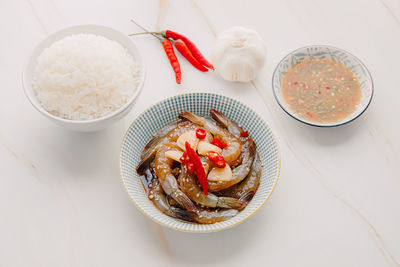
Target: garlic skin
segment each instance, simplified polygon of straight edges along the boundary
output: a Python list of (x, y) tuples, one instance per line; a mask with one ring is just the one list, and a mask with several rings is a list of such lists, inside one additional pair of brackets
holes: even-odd
[(235, 26), (219, 34), (216, 43), (211, 52), (211, 57), (212, 61), (220, 75), (226, 80), (237, 82), (249, 82), (255, 79), (258, 71), (264, 66), (266, 59), (267, 51), (265, 42), (257, 32), (253, 30)]

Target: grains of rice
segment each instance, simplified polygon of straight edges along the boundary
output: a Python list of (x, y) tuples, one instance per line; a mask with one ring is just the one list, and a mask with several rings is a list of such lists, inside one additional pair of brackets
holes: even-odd
[(104, 37), (91, 34), (75, 34), (67, 37), (54, 43), (43, 51), (38, 58), (33, 81), (33, 87), (40, 103), (46, 110), (54, 115), (71, 120), (88, 120), (102, 117), (120, 108), (131, 98), (137, 89), (139, 78), (139, 71), (138, 64), (127, 50), (120, 44)]

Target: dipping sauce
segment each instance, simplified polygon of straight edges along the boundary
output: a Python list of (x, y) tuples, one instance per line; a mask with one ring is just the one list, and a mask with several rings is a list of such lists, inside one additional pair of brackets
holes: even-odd
[(361, 87), (357, 78), (351, 70), (341, 63), (328, 59), (319, 59), (315, 58), (300, 62), (290, 68), (283, 78), (282, 85), (282, 91), (283, 97), (291, 110), (295, 112), (298, 116), (309, 121), (319, 123), (333, 123), (342, 120), (354, 112), (360, 102), (361, 96)]

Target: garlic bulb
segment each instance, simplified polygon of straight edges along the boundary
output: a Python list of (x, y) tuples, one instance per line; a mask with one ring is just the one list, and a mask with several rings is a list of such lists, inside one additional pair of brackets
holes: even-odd
[(233, 27), (221, 33), (218, 37), (216, 43), (211, 52), (211, 59), (220, 75), (226, 80), (230, 81), (247, 82), (254, 80), (258, 71), (264, 66), (266, 59), (266, 46), (264, 41), (256, 31), (240, 27)]

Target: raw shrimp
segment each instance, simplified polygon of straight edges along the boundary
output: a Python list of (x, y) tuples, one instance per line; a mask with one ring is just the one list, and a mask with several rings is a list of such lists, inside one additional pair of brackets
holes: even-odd
[(211, 110), (210, 108), (210, 114), (212, 118), (228, 130), (230, 133), (239, 138), (240, 136), (240, 134), (243, 130), (237, 123), (229, 119), (223, 115), (223, 114), (216, 110), (212, 108)]
[(146, 169), (143, 175), (140, 176), (144, 187), (149, 198), (156, 207), (158, 209), (162, 212), (169, 216), (179, 219), (187, 221), (193, 221), (194, 214), (193, 213), (178, 207), (174, 207), (169, 204), (166, 198), (166, 196), (157, 179), (153, 174), (150, 169)]
[(198, 204), (208, 207), (215, 207), (228, 208), (241, 209), (246, 206), (245, 202), (234, 198), (228, 197), (218, 197), (215, 195), (210, 193), (206, 196), (203, 191), (197, 183), (195, 176), (188, 173), (187, 169), (184, 165), (181, 170), (181, 173), (179, 177), (179, 183), (182, 191), (192, 200)]
[(179, 150), (177, 147), (171, 144), (162, 144), (158, 149), (155, 158), (154, 162), (155, 170), (156, 175), (165, 193), (173, 198), (183, 207), (187, 210), (191, 211), (195, 211), (196, 209), (195, 205), (192, 202), (178, 187), (178, 184), (176, 179), (172, 173), (171, 167), (173, 163), (173, 160), (169, 158), (165, 155), (165, 152), (171, 150)]
[[(190, 220), (193, 220), (198, 223), (205, 224), (212, 224), (217, 222), (221, 222), (229, 219), (237, 215), (238, 214), (238, 210), (234, 209), (212, 210), (201, 208), (196, 212), (190, 212), (186, 211), (188, 214)], [(170, 198), (168, 200), (170, 205), (179, 207), (179, 205), (174, 199)]]
[(240, 140), (225, 129), (218, 126), (215, 122), (196, 115), (188, 111), (183, 111), (179, 116), (180, 118), (184, 118), (194, 123), (199, 125), (204, 128), (222, 141), (228, 144), (228, 146), (222, 149), (222, 153), (221, 154), (224, 158), (227, 164), (232, 165), (233, 162), (240, 156), (241, 152), (241, 145)]
[(246, 148), (242, 163), (242, 164), (238, 166), (232, 170), (232, 179), (224, 181), (207, 181), (208, 183), (208, 187), (209, 191), (213, 192), (220, 191), (224, 189), (228, 188), (240, 182), (247, 176), (250, 171), (250, 168), (253, 162), (254, 158), (255, 150), (254, 146), (244, 146), (244, 148)]
[(213, 224), (213, 223), (225, 221), (237, 215), (238, 214), (238, 210), (233, 209), (219, 210), (214, 211), (206, 210), (202, 210), (202, 209), (197, 212), (196, 212), (194, 216), (194, 220), (198, 223), (203, 224)]
[(219, 112), (214, 109), (210, 109), (211, 117), (226, 128), (227, 128), (230, 133), (242, 141), (241, 164), (232, 170), (232, 179), (227, 181), (208, 181), (208, 187), (210, 191), (219, 191), (230, 187), (242, 181), (249, 173), (251, 167), (253, 163), (256, 150), (255, 144), (251, 136), (241, 137), (240, 134), (243, 130), (237, 123), (227, 118)]
[(141, 153), (141, 159), (143, 159), (149, 150), (153, 149), (156, 146), (163, 140), (163, 136), (164, 137), (178, 126), (179, 122), (177, 121), (176, 121), (165, 126), (155, 133), (148, 143), (146, 145)]
[[(143, 172), (154, 158), (159, 147), (167, 143), (172, 143), (176, 141), (184, 132), (197, 129), (196, 125), (188, 121), (181, 121), (176, 124), (174, 128), (167, 133), (163, 135), (157, 133), (155, 137), (145, 146), (145, 153), (142, 153), (142, 157), (136, 169), (139, 174), (142, 174)], [(165, 126), (162, 130), (167, 128)]]
[(262, 171), (262, 164), (259, 153), (257, 152), (250, 172), (246, 179), (240, 183), (233, 186), (232, 187), (219, 192), (220, 193), (225, 196), (228, 196), (236, 198), (241, 199), (247, 202), (250, 201), (256, 192), (260, 184), (260, 179)]

